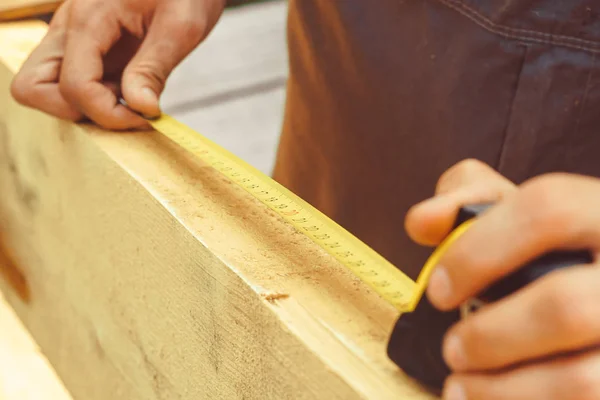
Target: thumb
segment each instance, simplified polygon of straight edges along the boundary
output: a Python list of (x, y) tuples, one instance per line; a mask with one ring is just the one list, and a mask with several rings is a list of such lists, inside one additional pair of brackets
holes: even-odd
[(448, 234), (452, 228), (459, 209), (464, 205), (498, 201), (516, 191), (518, 187), (485, 164), (471, 160), (467, 160), (457, 164), (445, 172), (438, 182), (435, 196), (412, 207), (407, 214), (405, 221), (405, 228), (411, 239), (420, 244), (434, 246), (439, 244)]
[[(167, 79), (173, 70), (200, 42), (206, 35), (206, 20), (201, 14), (196, 18), (199, 12), (191, 12), (189, 2), (177, 2), (177, 7), (170, 3), (171, 7), (157, 8), (147, 34), (138, 51), (123, 72), (122, 87), (123, 96), (128, 105), (133, 109), (148, 117), (155, 117), (160, 115), (159, 99), (164, 89)], [(202, 2), (193, 1), (197, 4)]]

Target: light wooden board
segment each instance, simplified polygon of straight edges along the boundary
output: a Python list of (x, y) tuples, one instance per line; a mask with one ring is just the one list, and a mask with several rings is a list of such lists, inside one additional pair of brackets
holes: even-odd
[(0, 21), (2, 21), (25, 18), (52, 12), (62, 3), (62, 0), (2, 0), (0, 4)]
[(192, 159), (155, 132), (119, 133), (68, 123), (17, 105), (7, 93), (12, 75), (45, 32), (46, 26), (37, 22), (0, 25), (0, 220), (5, 242), (30, 289), (30, 299), (24, 302), (4, 279), (0, 287), (75, 399), (313, 399), (352, 399), (356, 398), (421, 400), (430, 398), (408, 380), (385, 355), (386, 341), (397, 314), (391, 306), (383, 301), (328, 255), (213, 170)]
[(0, 293), (0, 400), (71, 400), (70, 396), (57, 375), (29, 333)]

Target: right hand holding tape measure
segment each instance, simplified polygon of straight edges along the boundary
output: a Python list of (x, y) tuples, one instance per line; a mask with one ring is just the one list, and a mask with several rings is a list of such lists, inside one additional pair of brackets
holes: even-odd
[[(440, 180), (436, 197), (415, 207), (407, 217), (407, 231), (417, 242), (436, 246), (457, 228), (457, 210), (473, 217), (468, 225), (436, 259), (427, 281), (426, 290), (415, 309), (401, 316), (390, 341), (389, 355), (394, 360), (393, 347), (402, 339), (404, 350), (397, 362), (407, 373), (435, 391), (439, 389), (444, 399), (468, 400), (525, 399), (600, 399), (600, 287), (600, 268), (596, 268), (596, 253), (600, 243), (600, 180), (576, 175), (556, 174), (538, 177), (518, 186), (513, 185), (490, 168), (478, 162), (470, 161), (453, 167)], [(466, 308), (470, 305), (485, 305), (473, 313)], [(493, 204), (473, 209), (467, 204)], [(393, 338), (398, 332), (404, 331), (403, 337)], [(437, 364), (437, 354), (444, 365)]]

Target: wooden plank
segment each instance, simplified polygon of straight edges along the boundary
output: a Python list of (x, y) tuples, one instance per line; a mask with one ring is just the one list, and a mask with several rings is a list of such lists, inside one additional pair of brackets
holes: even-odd
[[(5, 21), (25, 18), (54, 12), (63, 1), (64, 0), (2, 0), (2, 4), (0, 4), (0, 21)], [(260, 2), (260, 0), (228, 0), (226, 4), (228, 7), (237, 6)]]
[(1, 292), (0, 295), (0, 400), (68, 400), (72, 399), (46, 358), (42, 353), (33, 339), (4, 298)]
[(272, 1), (226, 10), (216, 26), (206, 40), (195, 49), (173, 72), (167, 83), (161, 104), (166, 112), (173, 114), (195, 110), (226, 101), (284, 87), (288, 72), (288, 65), (286, 39), (286, 23), (287, 1)]
[(57, 9), (62, 2), (62, 0), (2, 0), (2, 4), (0, 4), (0, 21), (4, 21), (25, 18), (50, 13)]
[[(54, 12), (64, 0), (3, 0), (2, 4), (0, 4), (0, 21), (6, 21), (27, 18)], [(273, 1), (271, 0), (228, 0), (225, 5), (228, 7), (250, 5), (254, 3), (259, 3)]]
[(0, 287), (75, 399), (292, 399), (353, 399), (357, 398), (422, 400), (432, 398), (409, 381), (385, 355), (386, 341), (397, 314), (391, 306), (379, 298), (338, 263), (244, 192), (155, 132), (120, 133), (69, 123), (17, 105), (8, 94), (9, 83), (25, 57), (45, 34), (46, 26), (36, 22), (0, 25), (0, 194), (0, 222), (6, 247), (12, 250), (13, 260), (26, 279), (31, 296), (23, 301), (5, 280), (0, 280)]

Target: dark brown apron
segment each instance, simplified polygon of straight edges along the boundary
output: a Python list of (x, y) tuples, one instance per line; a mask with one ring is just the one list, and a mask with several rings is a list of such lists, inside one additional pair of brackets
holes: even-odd
[(536, 175), (557, 170), (600, 176), (600, 75), (596, 60), (600, 51), (600, 1), (580, 0), (290, 0), (289, 19), (290, 74), (285, 119), (274, 177), (366, 242), (415, 279), (430, 251), (411, 243), (404, 230), (404, 218), (409, 207), (433, 194), (435, 183), (443, 171), (464, 158), (476, 158), (486, 162), (517, 183)]

